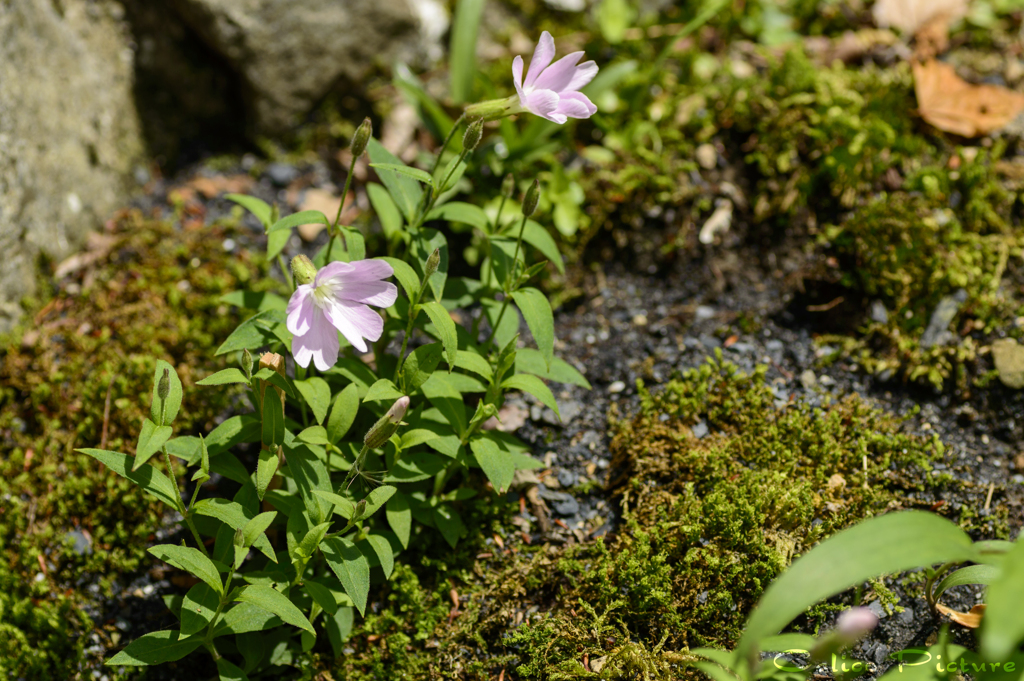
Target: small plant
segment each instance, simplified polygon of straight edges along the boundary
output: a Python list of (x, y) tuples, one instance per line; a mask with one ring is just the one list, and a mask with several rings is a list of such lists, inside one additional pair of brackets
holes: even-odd
[[(558, 405), (545, 379), (589, 386), (579, 371), (554, 356), (554, 322), (550, 302), (530, 281), (549, 264), (532, 256), (532, 248), (562, 268), (559, 252), (547, 230), (532, 219), (541, 196), (538, 182), (528, 184), (518, 216), (502, 210), (515, 191), (515, 181), (506, 183), (501, 208), (492, 220), (477, 206), (451, 200), (488, 121), (526, 110), (559, 122), (591, 115), (597, 109), (578, 90), (598, 72), (592, 61), (576, 67), (580, 52), (550, 66), (554, 41), (545, 32), (527, 76), (527, 95), (471, 105), (449, 131), (430, 172), (405, 165), (374, 140), (369, 119), (357, 128), (351, 144), (352, 162), (342, 197), (343, 206), (357, 159), (366, 152), (382, 183), (367, 186), (382, 229), (388, 255), (368, 260), (363, 235), (316, 210), (280, 217), (276, 208), (252, 196), (229, 196), (260, 219), (267, 235), (267, 257), (278, 262), (293, 291), (289, 301), (271, 292), (239, 291), (227, 300), (257, 311), (231, 334), (216, 353), (240, 356), (240, 367), (224, 369), (198, 382), (206, 387), (245, 386), (253, 411), (230, 417), (205, 436), (174, 435), (173, 423), (182, 405), (183, 389), (172, 365), (157, 363), (149, 418), (144, 419), (134, 455), (99, 449), (81, 449), (176, 511), (190, 541), (153, 546), (149, 553), (197, 579), (184, 597), (170, 601), (181, 627), (143, 635), (107, 662), (112, 665), (151, 665), (178, 660), (201, 648), (214, 657), (221, 679), (241, 679), (291, 660), (292, 651), (309, 651), (324, 630), (337, 656), (358, 612), (365, 614), (372, 580), (391, 576), (397, 555), (420, 536), (438, 533), (453, 548), (465, 532), (458, 505), (480, 492), (478, 468), (495, 493), (504, 494), (518, 469), (539, 467), (521, 441), (483, 425), (497, 415), (507, 390), (527, 391), (558, 414)], [(483, 235), (485, 254), (476, 277), (450, 277), (447, 223), (469, 224)], [(328, 241), (312, 259), (298, 254), (286, 268), (282, 253), (294, 227), (313, 222), (327, 226)], [(232, 499), (205, 495), (205, 485), (216, 474), (239, 485)], [(190, 495), (178, 486), (174, 457), (194, 468)], [(468, 118), (460, 152), (445, 154), (457, 128)], [(520, 347), (520, 314), (530, 330), (535, 348)], [(285, 355), (294, 357), (294, 373), (289, 375)], [(523, 73), (519, 58), (516, 88)]]

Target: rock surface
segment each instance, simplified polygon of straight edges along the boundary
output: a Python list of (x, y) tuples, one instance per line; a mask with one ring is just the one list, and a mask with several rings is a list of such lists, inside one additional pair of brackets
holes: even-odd
[(994, 361), (1001, 382), (1008, 387), (1014, 389), (1024, 388), (1024, 347), (1020, 346), (1017, 341), (1011, 338), (1004, 338), (993, 342), (991, 348)]
[(0, 271), (0, 331), (8, 329), (20, 314), (19, 300), (34, 290), (35, 266), (40, 253), (52, 259), (62, 259), (80, 245), (87, 230), (96, 226), (125, 201), (131, 172), (144, 148), (132, 97), (133, 80), (132, 59), (121, 5), (109, 0), (19, 0), (0, 4), (0, 251), (5, 259)]
[(349, 0), (173, 0), (174, 5), (193, 29), (241, 75), (254, 129), (260, 133), (273, 133), (288, 129), (341, 81), (356, 83), (378, 62), (387, 65), (396, 57), (408, 59), (425, 50), (423, 34), (434, 34), (427, 16), (434, 16), (425, 0)]

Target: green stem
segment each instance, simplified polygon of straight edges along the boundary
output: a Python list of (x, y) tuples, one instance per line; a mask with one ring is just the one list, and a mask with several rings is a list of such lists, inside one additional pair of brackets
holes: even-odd
[(366, 456), (369, 451), (369, 447), (364, 444), (361, 450), (342, 484), (342, 489), (347, 489), (353, 479), (360, 471)]
[[(333, 246), (335, 231), (340, 234), (339, 229), (340, 218), (343, 210), (346, 197), (350, 188), (357, 157), (353, 155), (342, 193), (336, 217), (332, 226), (329, 226), (328, 231), (329, 242), (325, 260), (329, 264), (331, 261), (331, 254)], [(342, 235), (342, 237), (347, 251), (347, 242)]]
[[(521, 225), (512, 262), (512, 271), (506, 284), (505, 297), (497, 319), (487, 339), (484, 344), (484, 348), (491, 343), (497, 330), (499, 327), (512, 296), (513, 288), (512, 279), (515, 274), (518, 261), (518, 254), (521, 247), (523, 234), (527, 217), (524, 215)], [(518, 280), (515, 287), (518, 288)]]
[(455, 133), (465, 119), (467, 115), (463, 112), (457, 120), (453, 124), (444, 140), (438, 153), (434, 161), (431, 171), (431, 176), (435, 172), (448, 145), (454, 136)]
[(285, 263), (282, 255), (278, 253), (277, 260), (278, 264), (290, 288), (293, 292), (297, 289), (289, 269)]
[(227, 576), (223, 594), (222, 594), (219, 600), (219, 603), (214, 615), (209, 624), (203, 640), (204, 645), (212, 647), (213, 634), (216, 625), (224, 608), (228, 603), (228, 598), (231, 592), (231, 583), (233, 576), (234, 570), (233, 564)]
[(416, 294), (415, 300), (410, 301), (409, 316), (400, 352), (397, 359), (393, 382), (397, 383), (401, 372), (403, 368), (409, 340), (412, 334), (415, 320), (418, 315), (417, 306), (427, 285), (429, 277), (424, 276), (421, 281), (419, 289)]

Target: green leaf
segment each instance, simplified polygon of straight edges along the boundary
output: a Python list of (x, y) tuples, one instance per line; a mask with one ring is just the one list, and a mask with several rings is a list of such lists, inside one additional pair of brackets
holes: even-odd
[(329, 566), (339, 579), (361, 615), (365, 615), (367, 601), (370, 583), (370, 569), (368, 560), (356, 546), (348, 539), (336, 537), (325, 540), (322, 546), (322, 550)]
[(403, 494), (397, 493), (386, 502), (386, 517), (392, 530), (397, 536), (404, 549), (408, 548), (411, 532), (412, 517), (410, 508), (407, 497)]
[[(244, 535), (250, 522), (256, 518), (255, 510), (250, 511), (237, 502), (221, 498), (209, 498), (198, 501), (191, 510), (195, 514), (214, 518), (224, 523), (233, 530), (242, 530)], [(272, 561), (277, 562), (276, 555), (267, 537), (258, 534), (251, 544)]]
[(493, 329), (497, 325), (494, 335), (494, 341), (498, 347), (503, 347), (518, 335), (520, 325), (519, 313), (514, 305), (509, 305), (502, 316), (501, 311), (503, 303), (489, 298), (484, 298), (481, 302), (487, 315), (487, 320)]
[(533, 348), (522, 348), (517, 351), (515, 362), (515, 372), (533, 374), (545, 379), (579, 386), (590, 390), (591, 386), (579, 371), (563, 360), (557, 357), (552, 360), (549, 370), (542, 354)]
[(407, 356), (402, 368), (402, 379), (407, 393), (411, 394), (421, 387), (430, 377), (439, 364), (442, 354), (442, 343), (431, 343), (417, 348)]
[(276, 450), (276, 447), (284, 443), (284, 436), (285, 430), (283, 409), (280, 398), (272, 391), (263, 401), (262, 418), (262, 443), (264, 447)]
[(268, 586), (250, 585), (243, 588), (235, 598), (235, 602), (248, 603), (254, 605), (278, 616), (286, 623), (297, 627), (315, 635), (315, 630), (309, 621), (295, 605), (284, 595), (278, 591)]
[(371, 163), (370, 166), (378, 170), (382, 169), (392, 171), (405, 176), (432, 187), (434, 186), (434, 181), (430, 174), (425, 171), (405, 165), (401, 163)]
[(561, 274), (565, 273), (564, 265), (561, 254), (554, 240), (546, 229), (536, 222), (528, 219), (523, 230), (523, 241), (530, 244), (543, 254), (543, 256), (553, 263)]
[(933, 598), (937, 599), (947, 590), (956, 586), (971, 584), (990, 584), (1000, 574), (1000, 570), (994, 566), (981, 564), (965, 567), (950, 573), (934, 588)]
[[(259, 514), (247, 521), (243, 529), (243, 537), (244, 545), (248, 547), (261, 542), (265, 537), (264, 533), (270, 527), (277, 515), (277, 511), (267, 511)], [(276, 555), (272, 554), (268, 556), (273, 562), (277, 562)]]
[(326, 624), (332, 648), (336, 657), (341, 657), (344, 653), (343, 647), (344, 643), (350, 637), (354, 622), (353, 612), (351, 607), (341, 607), (335, 615), (331, 618), (327, 618)]
[(436, 371), (421, 387), (423, 393), (435, 408), (437, 408), (460, 437), (464, 434), (467, 428), (467, 419), (464, 401), (461, 393), (450, 384), (445, 374)]
[(217, 386), (231, 384), (244, 384), (248, 385), (249, 382), (245, 375), (238, 368), (227, 368), (205, 378), (197, 382), (196, 385), (203, 386)]
[(265, 230), (269, 229), (272, 217), (272, 209), (267, 203), (256, 197), (246, 195), (234, 194), (226, 194), (225, 198), (249, 210), (261, 223)]
[(546, 296), (537, 289), (530, 287), (525, 287), (512, 293), (515, 302), (521, 311), (528, 325), (540, 352), (544, 358), (546, 366), (550, 369), (553, 357), (554, 333), (554, 322), (552, 309)]
[(363, 403), (384, 400), (391, 402), (402, 397), (403, 393), (397, 388), (391, 380), (387, 379), (379, 379), (369, 389), (363, 399)]
[(280, 458), (277, 453), (277, 448), (267, 448), (265, 447), (260, 449), (258, 459), (255, 485), (259, 499), (262, 501), (270, 484), (280, 465)]
[(215, 628), (214, 638), (229, 633), (238, 634), (268, 630), (280, 625), (282, 621), (279, 617), (263, 609), (248, 603), (242, 603), (230, 608)]
[(266, 367), (257, 371), (253, 376), (254, 379), (265, 381), (276, 387), (281, 389), (287, 396), (295, 397), (295, 393), (287, 379), (270, 367)]
[(452, 222), (466, 224), (479, 229), (486, 234), (490, 232), (490, 222), (482, 209), (476, 205), (460, 202), (451, 202), (435, 208), (426, 216), (426, 220), (432, 220), (437, 219)]
[(268, 231), (269, 235), (284, 230), (290, 230), (297, 226), (308, 224), (323, 224), (330, 227), (332, 223), (321, 211), (315, 210), (305, 210), (282, 218), (275, 223)]
[(223, 595), (223, 585), (218, 571), (212, 560), (195, 548), (175, 545), (157, 545), (147, 550), (157, 558), (189, 573), (211, 586), (217, 593)]
[(394, 568), (394, 554), (390, 542), (383, 536), (374, 534), (370, 534), (365, 538), (378, 558), (386, 580), (390, 577)]
[[(431, 453), (419, 451), (411, 454), (405, 453), (391, 468), (382, 481), (389, 483), (409, 483), (421, 481), (435, 476), (444, 469), (449, 462), (442, 458)], [(432, 447), (438, 440), (429, 442)]]
[(389, 485), (383, 485), (372, 490), (366, 498), (367, 504), (362, 518), (365, 519), (370, 517), (395, 495), (397, 488)]
[(387, 190), (382, 185), (370, 182), (366, 184), (366, 190), (372, 206), (381, 224), (385, 237), (390, 240), (402, 231), (404, 224), (402, 216)]
[(225, 658), (221, 657), (216, 662), (219, 677), (219, 681), (250, 681), (244, 671), (229, 661)]
[(183, 635), (190, 635), (195, 634), (206, 629), (213, 617), (219, 605), (219, 596), (209, 585), (203, 583), (193, 585), (185, 595), (182, 605), (180, 618), (181, 622), (181, 631)]
[(310, 444), (323, 446), (329, 444), (326, 434), (326, 429), (322, 426), (315, 425), (304, 429), (296, 437), (297, 440)]
[(332, 443), (337, 443), (347, 434), (355, 419), (359, 407), (358, 388), (356, 384), (351, 383), (335, 397), (327, 426), (327, 440)]
[(258, 322), (275, 320), (274, 314), (281, 314), (273, 310), (267, 310), (258, 313), (240, 324), (219, 347), (215, 354), (220, 355), (245, 349), (252, 351), (276, 341), (275, 336), (263, 327), (259, 326)]
[[(398, 208), (402, 213), (408, 223), (412, 223), (415, 218), (423, 193), (419, 183), (413, 179), (389, 169), (381, 168), (378, 175)], [(378, 163), (388, 165), (402, 165), (401, 161), (384, 148), (377, 140), (371, 138), (368, 143), (367, 152), (372, 163)]]
[(612, 45), (622, 42), (635, 17), (635, 11), (627, 0), (601, 0), (597, 13), (598, 25), (605, 40)]
[[(182, 385), (173, 366), (163, 360), (157, 360), (154, 372), (151, 412), (152, 419), (156, 425), (162, 426), (169, 425), (176, 417), (181, 406), (183, 394)], [(158, 393), (158, 385), (165, 369), (168, 373), (169, 383), (169, 391), (166, 401), (160, 399)]]
[(355, 503), (348, 499), (332, 492), (326, 492), (319, 490), (315, 490), (314, 494), (318, 497), (324, 500), (334, 507), (333, 512), (347, 519), (351, 519), (355, 510)]
[(436, 230), (430, 229), (421, 229), (414, 232), (411, 248), (412, 253), (418, 271), (424, 273), (425, 264), (434, 250), (439, 250), (440, 260), (437, 271), (429, 278), (428, 282), (436, 300), (440, 301), (443, 295), (449, 267), (448, 245), (444, 234)]
[(306, 558), (312, 557), (319, 546), (331, 525), (330, 521), (315, 526), (305, 535), (299, 545), (298, 549), (302, 556)]
[(904, 511), (871, 518), (829, 537), (794, 562), (790, 568), (769, 585), (750, 617), (737, 647), (738, 659), (744, 659), (757, 648), (761, 639), (776, 634), (791, 621), (809, 607), (848, 588), (881, 575), (944, 562), (969, 560), (973, 554), (970, 539), (958, 526), (943, 518), (923, 511)]
[(458, 338), (455, 324), (447, 310), (439, 302), (428, 302), (421, 305), (421, 309), (426, 313), (437, 330), (444, 347), (446, 358), (449, 364), (449, 371), (455, 366), (458, 350)]
[(291, 236), (290, 230), (280, 230), (268, 235), (267, 248), (267, 259), (273, 261), (283, 250), (287, 244)]
[(175, 483), (151, 465), (147, 464), (141, 466), (136, 470), (129, 470), (129, 462), (133, 462), (134, 458), (122, 453), (105, 450), (84, 448), (75, 450), (80, 453), (93, 457), (121, 476), (134, 482), (145, 491), (168, 505), (175, 510), (179, 510), (180, 504), (180, 494)]
[(169, 426), (158, 426), (146, 417), (143, 422), (138, 439), (135, 460), (131, 469), (136, 470), (156, 454), (160, 452), (162, 447), (170, 438), (174, 430)]
[(314, 377), (301, 381), (295, 381), (294, 384), (312, 410), (318, 424), (322, 424), (326, 417), (330, 402), (331, 394), (330, 387), (324, 379), (318, 377)]
[(317, 604), (328, 614), (333, 615), (337, 612), (339, 606), (335, 597), (327, 587), (311, 579), (307, 579), (303, 581), (303, 586)]
[(147, 634), (131, 642), (120, 652), (105, 663), (108, 666), (139, 666), (156, 665), (181, 659), (199, 647), (202, 643), (202, 637), (193, 637), (185, 639), (181, 639), (178, 631), (165, 630)]
[(502, 383), (502, 388), (506, 390), (517, 390), (530, 393), (545, 405), (553, 410), (560, 420), (561, 419), (557, 403), (553, 395), (547, 385), (538, 377), (528, 374), (517, 374), (505, 379)]
[(221, 296), (218, 300), (232, 305), (258, 311), (273, 310), (286, 311), (288, 301), (274, 293), (269, 291), (256, 292), (245, 290), (239, 290)]
[(479, 375), (488, 381), (492, 380), (493, 374), (491, 366), (482, 356), (471, 350), (460, 351), (455, 362), (457, 367), (470, 371)]
[(327, 504), (319, 501), (314, 494), (314, 490), (328, 491), (332, 490), (329, 473), (323, 459), (318, 458), (306, 445), (293, 447), (287, 451), (286, 456), (289, 470), (295, 482), (308, 514), (315, 524), (323, 521), (327, 512)]
[(435, 524), (451, 547), (455, 548), (459, 538), (464, 534), (465, 528), (458, 514), (449, 505), (441, 505), (433, 508), (433, 519)]
[(407, 297), (410, 302), (416, 299), (419, 294), (420, 288), (420, 278), (409, 264), (402, 260), (391, 257), (381, 257), (379, 259), (384, 261), (391, 265), (395, 273), (395, 277), (399, 282), (403, 288)]
[(496, 443), (488, 439), (476, 438), (470, 442), (470, 447), (477, 462), (498, 494), (503, 494), (508, 490), (515, 473), (514, 457), (508, 452), (499, 447)]
[(1024, 638), (1024, 615), (1021, 610), (1021, 605), (1024, 601), (1024, 535), (1020, 535), (1014, 545), (1005, 555), (1000, 568), (1000, 574), (991, 582), (986, 595), (987, 608), (981, 624), (981, 653), (989, 660), (1004, 660), (1012, 654)]
[(477, 33), (484, 6), (484, 0), (457, 0), (450, 42), (450, 93), (454, 104), (461, 104), (470, 100), (473, 95), (473, 85), (476, 72), (476, 59)]

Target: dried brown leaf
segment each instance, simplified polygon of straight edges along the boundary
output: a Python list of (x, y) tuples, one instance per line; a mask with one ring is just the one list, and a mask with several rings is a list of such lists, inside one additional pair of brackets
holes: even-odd
[(874, 4), (873, 13), (876, 24), (882, 28), (894, 27), (907, 34), (914, 34), (930, 20), (940, 14), (948, 15), (947, 23), (960, 18), (966, 14), (968, 4), (967, 0), (879, 0)]
[(936, 608), (940, 614), (948, 616), (952, 621), (969, 628), (975, 629), (980, 626), (981, 620), (986, 608), (986, 604), (980, 604), (976, 605), (967, 613), (960, 612), (947, 607), (941, 604), (937, 604)]
[(1024, 95), (999, 86), (970, 84), (959, 77), (951, 66), (932, 59), (924, 62), (913, 62), (912, 67), (920, 115), (930, 124), (944, 131), (967, 137), (974, 137), (990, 133), (1005, 126), (1024, 110)]

